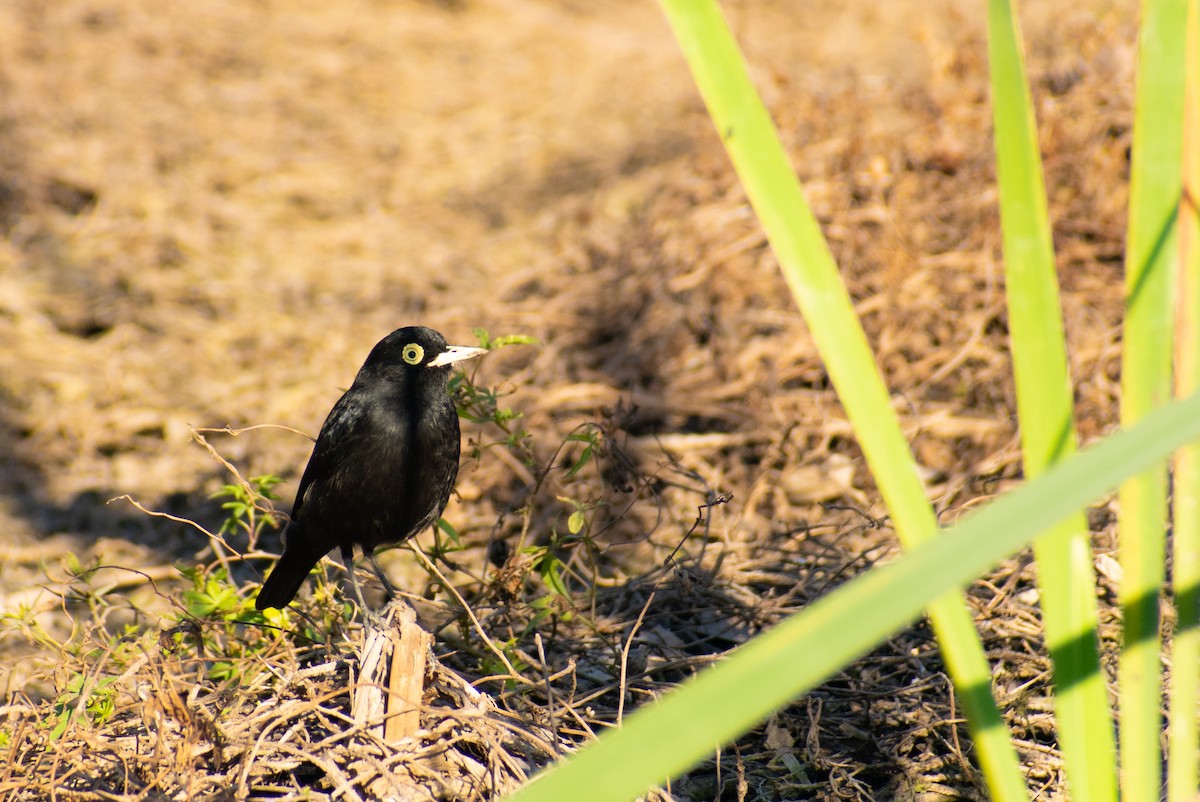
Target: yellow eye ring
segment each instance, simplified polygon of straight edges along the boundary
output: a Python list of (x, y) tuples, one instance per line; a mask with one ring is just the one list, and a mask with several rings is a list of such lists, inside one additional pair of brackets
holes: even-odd
[(405, 362), (411, 365), (417, 365), (421, 363), (424, 355), (424, 350), (419, 344), (411, 343), (404, 347), (402, 353), (402, 357)]

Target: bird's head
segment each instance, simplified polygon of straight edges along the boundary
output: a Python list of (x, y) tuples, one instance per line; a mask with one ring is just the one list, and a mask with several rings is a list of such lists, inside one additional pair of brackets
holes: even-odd
[(411, 326), (397, 329), (375, 345), (364, 364), (364, 369), (376, 367), (399, 368), (414, 375), (422, 375), (425, 371), (445, 375), (452, 364), (477, 357), (487, 353), (486, 349), (474, 347), (449, 345), (443, 335), (432, 329), (422, 326)]

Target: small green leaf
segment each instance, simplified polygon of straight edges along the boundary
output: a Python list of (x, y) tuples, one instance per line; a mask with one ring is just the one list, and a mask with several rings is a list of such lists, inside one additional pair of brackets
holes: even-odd
[(213, 499), (227, 497), (239, 498), (243, 495), (242, 486), (233, 484), (226, 484), (209, 496)]
[(60, 708), (57, 717), (57, 722), (55, 726), (48, 735), (48, 740), (52, 742), (57, 741), (62, 735), (65, 732), (70, 715), (70, 708), (56, 705), (56, 708)]
[(564, 597), (569, 597), (569, 592), (562, 577), (561, 562), (552, 554), (547, 552), (537, 565), (538, 572), (546, 586), (555, 594)]
[(534, 337), (527, 335), (506, 335), (492, 340), (490, 344), (490, 348), (497, 348), (517, 344), (524, 344), (535, 345), (540, 344), (540, 340)]
[(278, 495), (273, 492), (273, 488), (277, 485), (283, 482), (283, 478), (273, 474), (250, 477), (250, 481), (255, 493), (264, 498), (274, 500), (279, 499)]
[(523, 417), (523, 413), (517, 411), (510, 408), (507, 407), (503, 408), (499, 408), (493, 413), (492, 418), (496, 423), (503, 423)]
[(571, 535), (576, 535), (582, 530), (586, 523), (586, 518), (583, 511), (577, 509), (572, 513), (568, 519), (568, 529)]
[(447, 535), (456, 546), (461, 546), (461, 539), (455, 527), (443, 518), (439, 518), (436, 525), (443, 533)]
[[(594, 451), (592, 445), (588, 445), (583, 450), (580, 456), (571, 467), (566, 474), (566, 478), (570, 479), (575, 477), (583, 467), (587, 465), (593, 455)], [(576, 533), (572, 530), (572, 534)]]

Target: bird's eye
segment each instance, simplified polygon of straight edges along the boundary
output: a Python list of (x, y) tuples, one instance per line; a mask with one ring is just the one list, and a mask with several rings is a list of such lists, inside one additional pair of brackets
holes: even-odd
[(405, 362), (412, 365), (417, 365), (422, 361), (424, 354), (423, 348), (419, 344), (412, 343), (405, 346), (402, 352), (402, 357)]

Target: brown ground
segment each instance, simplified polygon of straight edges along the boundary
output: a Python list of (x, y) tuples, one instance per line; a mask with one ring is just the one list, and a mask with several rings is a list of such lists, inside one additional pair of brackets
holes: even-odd
[[(233, 477), (190, 437), (190, 428), (278, 424), (313, 433), (371, 345), (394, 327), (420, 321), (468, 345), (473, 327), (540, 338), (487, 357), (474, 380), (512, 392), (502, 403), (523, 413), (533, 462), (497, 447), (466, 463), (448, 517), (468, 544), (450, 578), (497, 640), (515, 636), (533, 675), (600, 689), (557, 734), (566, 740), (616, 718), (610, 658), (583, 659), (626, 642), (641, 611), (627, 702), (632, 706), (894, 549), (881, 505), (819, 362), (655, 3), (624, 0), (394, 0), (182, 3), (15, 0), (0, 4), (0, 348), (0, 612), (30, 609), (54, 639), (70, 635), (60, 601), (68, 552), (119, 567), (90, 581), (121, 609), (108, 621), (165, 627), (183, 584), (173, 566), (210, 563), (209, 539), (191, 527), (141, 513), (117, 495), (218, 528), (223, 514), (208, 496)], [(726, 2), (727, 12), (839, 260), (943, 520), (1018, 479), (980, 2)], [(1113, 426), (1136, 4), (1037, 4), (1024, 23), (1046, 161), (1082, 433), (1091, 440)], [(968, 741), (927, 629), (916, 625), (672, 787), (675, 799), (981, 799)], [(299, 782), (324, 799), (345, 755), (273, 764), (247, 780), (229, 730), (224, 767), (204, 755), (164, 770), (154, 754), (121, 752), (119, 735), (85, 725), (45, 752), (44, 706), (97, 657), (64, 657), (15, 624), (0, 631), (0, 683), (9, 702), (0, 789), (39, 798), (55, 783), (76, 795), (263, 795)], [(1062, 791), (1027, 564), (1015, 560), (973, 590), (1003, 700), (1041, 800)], [(560, 495), (588, 504), (595, 550), (558, 542), (576, 617), (539, 619), (528, 604), (547, 595), (540, 578), (517, 570), (505, 598), (481, 584), (489, 539), (545, 544), (566, 530), (571, 507)], [(208, 439), (244, 475), (281, 473), (285, 502), (310, 448), (307, 439), (276, 428)], [(562, 437), (587, 421), (604, 427), (611, 447), (573, 480), (555, 466)], [(460, 640), (439, 635), (439, 655), (469, 681), (489, 673), (476, 632), (463, 626)], [(537, 727), (537, 700), (482, 684), (515, 719)], [(83, 749), (99, 762), (67, 782), (45, 755)], [(403, 550), (385, 563), (419, 592), (426, 575)], [(636, 493), (618, 492), (617, 453), (631, 456)], [(188, 702), (215, 715), (244, 702), (213, 694)], [(483, 799), (492, 791), (477, 781), (433, 796)], [(498, 440), (495, 426), (465, 425), (471, 443)], [(729, 492), (695, 531), (697, 504)], [(544, 753), (509, 771), (511, 783), (548, 759)], [(74, 604), (72, 617), (98, 627), (96, 610)], [(243, 586), (257, 575), (239, 562), (234, 575)], [(670, 571), (654, 570), (682, 542)]]

